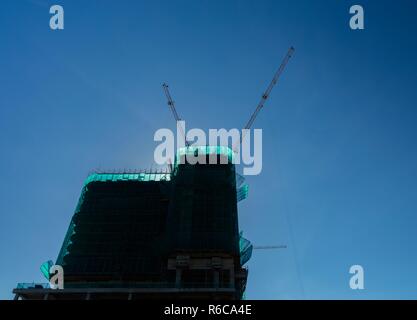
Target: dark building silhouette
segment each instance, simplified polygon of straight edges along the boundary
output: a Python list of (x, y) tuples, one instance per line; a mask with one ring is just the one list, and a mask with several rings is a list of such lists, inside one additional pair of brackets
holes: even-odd
[[(93, 173), (86, 180), (76, 209), (71, 221), (56, 263), (64, 268), (64, 290), (51, 289), (46, 285), (30, 285), (20, 284), (14, 291), (16, 298), (31, 299), (105, 299), (176, 298), (208, 298), (241, 299), (245, 290), (248, 270), (243, 266), (250, 257), (252, 249), (251, 244), (239, 234), (237, 202), (247, 197), (248, 190), (242, 179), (235, 171), (235, 166), (231, 162), (234, 153), (227, 147), (187, 147), (178, 151), (172, 172), (124, 173)], [(189, 164), (184, 159), (189, 154), (204, 159), (206, 164)], [(214, 158), (218, 164), (209, 164)]]

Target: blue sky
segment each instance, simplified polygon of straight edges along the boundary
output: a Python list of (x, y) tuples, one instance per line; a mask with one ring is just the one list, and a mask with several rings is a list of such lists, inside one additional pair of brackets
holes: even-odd
[[(93, 169), (149, 168), (153, 166), (154, 132), (160, 128), (174, 128), (175, 124), (167, 107), (161, 84), (168, 81), (179, 112), (189, 128), (238, 128), (244, 125), (290, 45), (297, 50), (254, 127), (263, 129), (263, 172), (258, 176), (246, 177), (250, 188), (249, 198), (239, 204), (240, 229), (256, 245), (287, 244), (287, 249), (254, 252), (249, 268), (247, 299), (358, 299), (417, 298), (417, 151), (416, 146), (417, 56), (417, 3), (413, 1), (300, 1), (77, 1), (7, 0), (0, 3), (0, 169), (0, 298), (8, 299), (17, 282), (43, 281), (39, 268), (42, 262), (56, 258), (86, 176)], [(49, 27), (49, 6), (60, 3), (65, 9), (65, 30), (53, 32)], [(349, 7), (359, 3), (365, 8), (365, 31), (352, 31), (349, 27)], [(349, 266), (361, 264), (365, 271), (365, 290), (355, 292), (349, 288)]]

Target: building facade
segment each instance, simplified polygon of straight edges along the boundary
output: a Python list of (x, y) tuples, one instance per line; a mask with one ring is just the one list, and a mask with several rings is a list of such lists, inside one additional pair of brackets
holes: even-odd
[[(52, 289), (47, 285), (30, 285), (20, 284), (14, 291), (16, 298), (25, 299), (120, 299), (163, 298), (242, 299), (245, 290), (248, 272), (244, 265), (251, 256), (252, 245), (239, 233), (237, 202), (247, 197), (247, 187), (236, 173), (232, 162), (233, 152), (227, 147), (189, 147), (178, 150), (172, 172), (158, 173), (93, 173), (85, 181), (77, 207), (71, 221), (56, 263), (64, 269), (64, 289)], [(205, 164), (189, 164), (185, 159), (189, 154), (205, 160)], [(210, 164), (215, 157), (216, 164)]]

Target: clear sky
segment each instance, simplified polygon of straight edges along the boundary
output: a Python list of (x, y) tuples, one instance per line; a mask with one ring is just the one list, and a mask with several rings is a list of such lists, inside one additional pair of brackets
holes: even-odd
[[(247, 177), (250, 197), (239, 204), (240, 229), (256, 245), (286, 244), (288, 249), (255, 251), (249, 264), (248, 299), (334, 298), (339, 299), (417, 298), (417, 104), (417, 1), (392, 1), (339, 0), (233, 1), (123, 1), (3, 0), (0, 4), (0, 274), (0, 298), (12, 298), (11, 291), (18, 282), (44, 281), (39, 269), (42, 262), (56, 259), (86, 176), (93, 169), (149, 168), (153, 166), (154, 132), (160, 128), (175, 128), (175, 123), (167, 107), (161, 84), (168, 81), (179, 112), (189, 128), (240, 128), (245, 124), (289, 46), (294, 45), (297, 51), (253, 127), (263, 129), (263, 171), (259, 176)], [(49, 27), (49, 6), (60, 3), (65, 9), (65, 30), (53, 32)], [(363, 265), (365, 272), (365, 290), (355, 292), (349, 288), (349, 267), (355, 264)], [(349, 28), (349, 7), (359, 3), (365, 8), (365, 30), (353, 31)]]

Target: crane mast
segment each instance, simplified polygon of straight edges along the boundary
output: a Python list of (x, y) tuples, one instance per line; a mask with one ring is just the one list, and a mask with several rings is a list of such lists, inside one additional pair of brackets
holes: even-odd
[[(174, 102), (169, 91), (169, 88), (167, 84), (165, 82), (162, 86), (165, 93), (166, 97), (168, 101), (168, 105), (171, 110), (176, 121), (177, 124), (179, 120), (180, 122), (181, 120), (176, 110)], [(185, 144), (188, 148), (189, 147), (189, 143), (186, 139), (186, 136), (184, 131), (183, 130), (182, 126), (179, 126), (180, 128), (181, 133), (184, 139)]]

